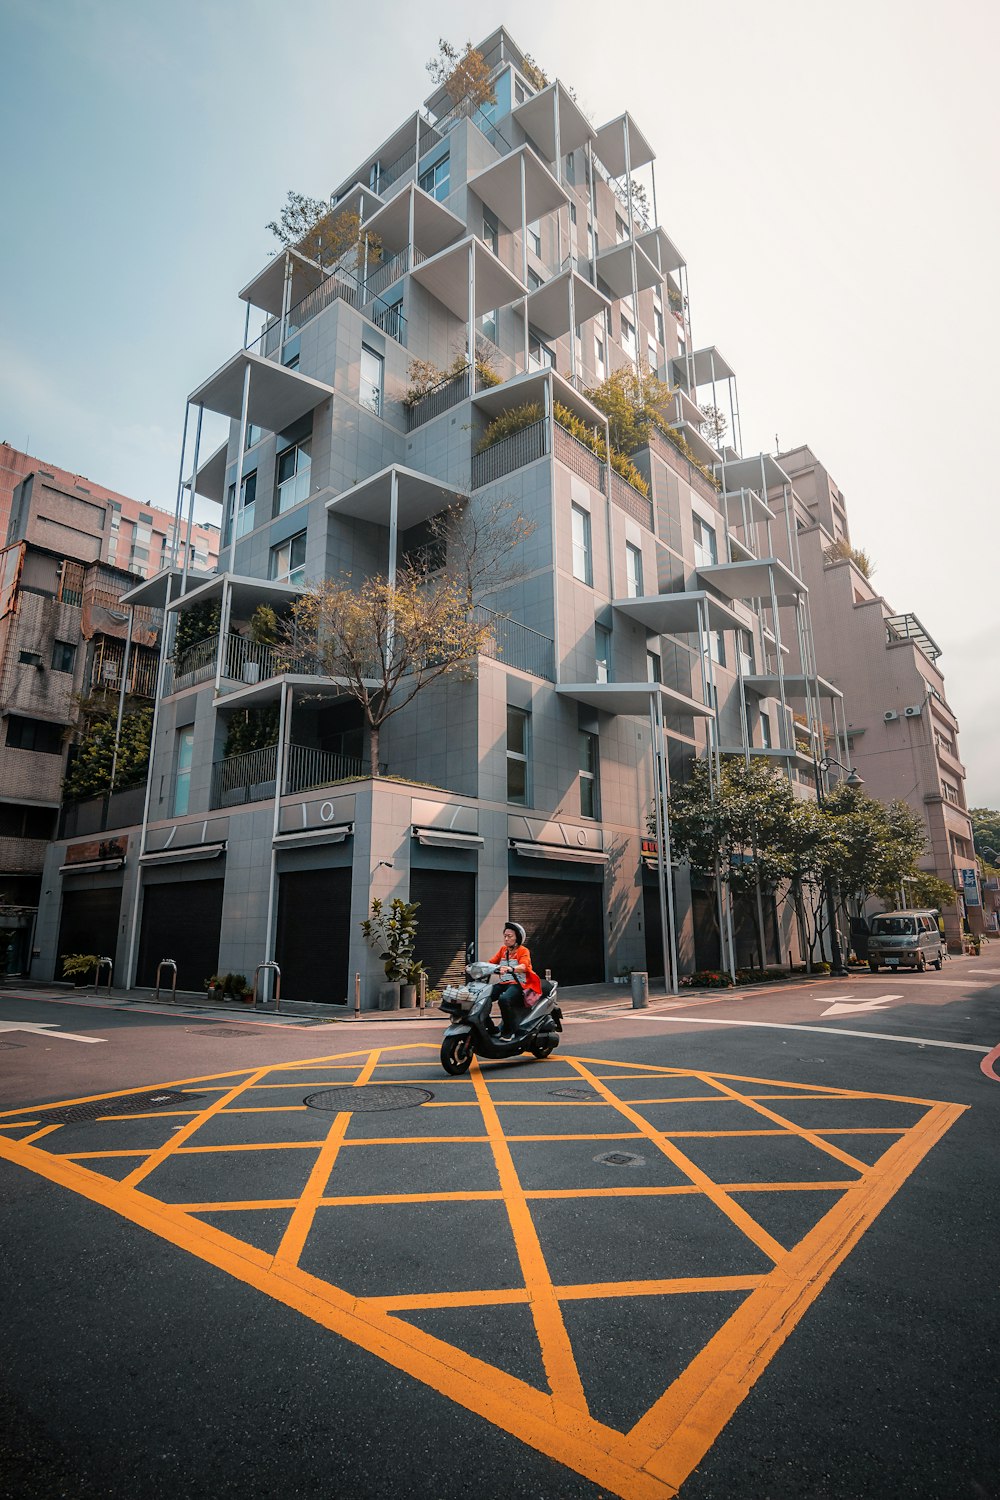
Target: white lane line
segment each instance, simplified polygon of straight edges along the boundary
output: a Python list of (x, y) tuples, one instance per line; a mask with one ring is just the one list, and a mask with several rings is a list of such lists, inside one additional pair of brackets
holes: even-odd
[(982, 968), (973, 968), (967, 971), (974, 974), (1000, 976), (1000, 968), (992, 968), (988, 969)]
[(819, 1033), (823, 1035), (840, 1035), (905, 1043), (957, 1050), (968, 1050), (982, 1054), (989, 1054), (991, 1048), (970, 1044), (951, 1043), (933, 1039), (877, 1033), (868, 1031), (855, 1031), (842, 1028), (824, 1027), (746, 1020), (728, 1020), (647, 1014), (645, 1019), (684, 1024), (702, 1024), (722, 1026), (755, 1027)]
[(966, 979), (950, 979), (937, 977), (931, 978), (924, 975), (918, 976), (914, 975), (914, 980), (919, 983), (934, 986), (961, 987), (968, 989), (987, 989), (991, 987), (990, 981), (986, 978)]

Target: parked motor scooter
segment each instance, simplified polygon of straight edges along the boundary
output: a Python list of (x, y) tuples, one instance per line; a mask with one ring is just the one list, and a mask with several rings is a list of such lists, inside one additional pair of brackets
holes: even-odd
[(510, 1058), (525, 1052), (543, 1060), (556, 1048), (562, 1027), (562, 1013), (557, 1003), (557, 981), (542, 980), (542, 993), (518, 1023), (511, 1040), (502, 1040), (491, 1018), (492, 991), (499, 965), (487, 962), (476, 962), (467, 967), (468, 984), (443, 988), (440, 1008), (453, 1018), (442, 1042), (441, 1063), (446, 1072), (453, 1075), (463, 1074), (469, 1069), (473, 1056), (496, 1060)]

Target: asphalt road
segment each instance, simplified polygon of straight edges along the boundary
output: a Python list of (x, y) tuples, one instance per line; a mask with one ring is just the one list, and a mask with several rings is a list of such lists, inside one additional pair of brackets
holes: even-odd
[[(448, 1080), (436, 1060), (443, 1021), (286, 1026), (0, 995), (0, 1277), (4, 1309), (0, 1387), (0, 1496), (29, 1500), (315, 1497), (652, 1497), (841, 1500), (1000, 1497), (998, 1124), (1000, 1120), (1000, 961), (951, 960), (942, 975), (878, 974), (746, 994), (663, 1000), (635, 1013), (618, 996), (569, 1017), (560, 1048), (548, 1062), (520, 1061)], [(98, 1097), (82, 1118), (47, 1117), (41, 1107)]]

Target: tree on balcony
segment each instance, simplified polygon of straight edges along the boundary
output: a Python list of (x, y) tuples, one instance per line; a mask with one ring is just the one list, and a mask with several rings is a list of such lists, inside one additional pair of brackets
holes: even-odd
[(63, 796), (70, 799), (104, 795), (118, 788), (127, 788), (141, 784), (147, 775), (153, 711), (151, 707), (133, 704), (123, 715), (116, 757), (115, 749), (118, 703), (116, 695), (99, 693), (78, 700), (79, 712), (68, 769), (63, 784)]
[(846, 560), (851, 562), (866, 579), (870, 581), (875, 571), (875, 564), (869, 554), (863, 550), (854, 548), (846, 537), (840, 537), (824, 549), (824, 558), (829, 563), (834, 563)]
[(439, 38), (438, 51), (426, 64), (426, 69), (435, 83), (444, 87), (454, 107), (464, 103), (473, 108), (496, 103), (496, 97), (491, 78), (492, 71), (481, 52), (468, 41), (463, 52), (443, 38)]
[(294, 248), (306, 258), (326, 269), (341, 264), (352, 270), (367, 256), (368, 263), (377, 263), (382, 257), (382, 243), (379, 237), (364, 228), (360, 215), (354, 210), (345, 207), (338, 212), (326, 203), (289, 190), (278, 220), (270, 222), (266, 227), (285, 248)]

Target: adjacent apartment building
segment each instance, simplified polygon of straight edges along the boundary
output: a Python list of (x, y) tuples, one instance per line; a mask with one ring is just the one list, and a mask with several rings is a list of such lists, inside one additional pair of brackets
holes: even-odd
[[(6, 543), (0, 553), (0, 928), (6, 936), (5, 966), (9, 972), (26, 972), (46, 848), (59, 830), (63, 783), (82, 700), (96, 693), (122, 697), (133, 703), (154, 701), (161, 621), (153, 610), (130, 612), (120, 606), (121, 595), (139, 582), (172, 532), (173, 518), (4, 445), (0, 446), (0, 507), (6, 516)], [(192, 542), (192, 558), (214, 567), (218, 529), (199, 528)], [(141, 817), (142, 801), (132, 797), (133, 816)], [(74, 810), (67, 807), (62, 824), (73, 823)], [(141, 543), (148, 518), (150, 547)]]
[[(840, 689), (816, 672), (806, 586), (777, 540), (794, 528), (792, 487), (770, 456), (740, 453), (734, 372), (718, 350), (694, 344), (685, 258), (659, 221), (653, 147), (628, 111), (595, 126), (561, 80), (546, 81), (504, 29), (479, 44), (491, 73), (495, 103), (454, 102), (442, 86), (361, 159), (345, 129), (334, 207), (356, 212), (381, 251), (323, 269), (299, 246), (275, 255), (242, 288), (244, 343), (191, 392), (190, 406), (229, 418), (229, 438), (215, 453), (187, 452), (194, 489), (223, 508), (218, 575), (204, 580), (167, 568), (128, 592), (123, 607), (165, 611), (149, 781), (141, 821), (101, 812), (99, 839), (63, 836), (47, 863), (36, 972), (48, 976), (83, 937), (113, 960), (116, 982), (153, 984), (162, 959), (177, 962), (181, 989), (198, 990), (210, 974), (280, 964), (283, 997), (325, 1001), (375, 1003), (383, 967), (359, 931), (373, 895), (420, 902), (417, 950), (433, 986), (458, 974), (472, 951), (491, 951), (508, 916), (526, 925), (536, 962), (570, 984), (603, 980), (633, 966), (661, 974), (786, 955), (796, 936), (772, 902), (746, 911), (668, 860), (652, 812), (697, 755), (765, 756), (783, 766), (800, 796), (813, 795), (815, 755), (848, 756)], [(532, 525), (511, 569), (479, 607), (493, 628), (472, 680), (437, 683), (382, 730), (383, 767), (368, 764), (360, 711), (341, 683), (293, 665), (252, 628), (261, 604), (284, 616), (310, 580), (383, 574), (426, 539), (428, 520), (455, 503), (483, 508), (499, 497)], [(648, 365), (672, 386), (668, 434), (655, 429), (627, 465), (608, 463), (608, 419), (587, 394), (615, 371)], [(726, 451), (717, 420), (706, 429), (706, 409), (729, 411)], [(514, 415), (517, 429), (490, 441), (491, 423)], [(780, 504), (765, 502), (776, 475), (784, 485)]]
[[(777, 461), (793, 488), (795, 570), (808, 586), (819, 672), (840, 690), (849, 715), (846, 727), (850, 763), (864, 779), (868, 793), (884, 801), (903, 799), (924, 820), (928, 850), (920, 865), (957, 890), (956, 905), (942, 913), (951, 950), (961, 952), (963, 916), (975, 933), (983, 931), (984, 911), (965, 793), (965, 771), (958, 749), (959, 722), (947, 699), (938, 645), (913, 612), (896, 612), (868, 578), (864, 558), (852, 549), (845, 498), (830, 474), (807, 446), (779, 454)], [(773, 487), (769, 499), (783, 504), (783, 492)]]

